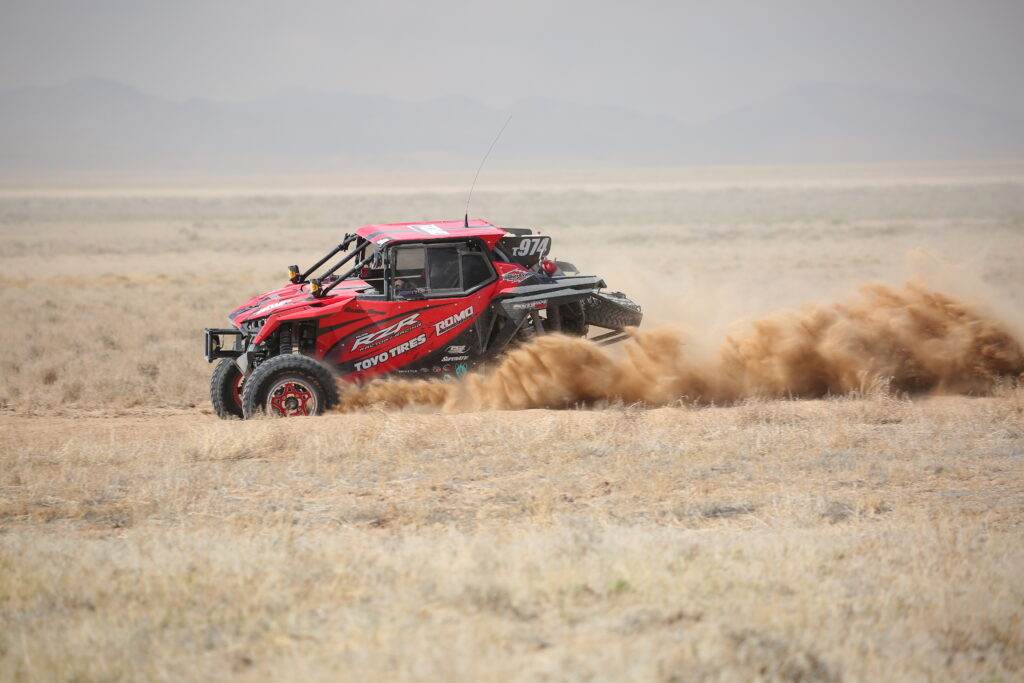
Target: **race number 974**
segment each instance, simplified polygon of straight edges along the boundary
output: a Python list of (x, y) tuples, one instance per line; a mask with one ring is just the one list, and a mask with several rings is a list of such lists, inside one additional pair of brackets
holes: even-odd
[(535, 237), (524, 237), (520, 239), (519, 243), (512, 248), (512, 255), (521, 257), (538, 255), (542, 256), (547, 253), (550, 245), (550, 238), (546, 236), (537, 236)]

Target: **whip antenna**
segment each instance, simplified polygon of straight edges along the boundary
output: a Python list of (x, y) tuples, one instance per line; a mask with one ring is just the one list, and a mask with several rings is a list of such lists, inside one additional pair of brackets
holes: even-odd
[(477, 170), (473, 180), (468, 194), (464, 222), (464, 227), (468, 228), (468, 214), (472, 193), (480, 173), (489, 155), (500, 138), (503, 132), (512, 118), (512, 114), (510, 114), (501, 128), (498, 132), (484, 156)]

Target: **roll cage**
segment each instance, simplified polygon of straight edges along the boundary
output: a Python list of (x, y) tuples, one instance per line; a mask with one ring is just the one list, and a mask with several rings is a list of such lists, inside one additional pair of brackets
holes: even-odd
[[(387, 301), (459, 297), (468, 295), (497, 280), (497, 272), (490, 261), (495, 257), (504, 262), (504, 254), (492, 254), (485, 241), (477, 237), (457, 237), (417, 241), (373, 242), (355, 234), (346, 234), (343, 241), (303, 272), (295, 265), (289, 267), (290, 281), (294, 284), (308, 284), (314, 298), (325, 298), (335, 287), (348, 280), (360, 280), (369, 286), (359, 293), (359, 298), (383, 299)], [(346, 252), (342, 257), (316, 277), (310, 277), (337, 255)], [(353, 264), (339, 275), (335, 274), (348, 264)]]

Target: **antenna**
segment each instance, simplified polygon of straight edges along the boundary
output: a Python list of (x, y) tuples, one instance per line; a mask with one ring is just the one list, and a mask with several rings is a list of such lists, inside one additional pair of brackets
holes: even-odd
[(480, 173), (489, 155), (500, 138), (503, 132), (512, 118), (512, 114), (510, 114), (501, 128), (498, 132), (484, 156), (477, 170), (473, 180), (468, 194), (464, 222), (464, 227), (468, 228), (468, 214), (472, 193)]

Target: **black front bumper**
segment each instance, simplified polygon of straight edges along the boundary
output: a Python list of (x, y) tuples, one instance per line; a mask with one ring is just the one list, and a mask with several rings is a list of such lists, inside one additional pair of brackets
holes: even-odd
[[(244, 338), (242, 332), (235, 328), (205, 328), (205, 359), (209, 362), (221, 358), (228, 358), (237, 359), (244, 351)], [(226, 349), (221, 336), (233, 335), (235, 339), (230, 349)]]

